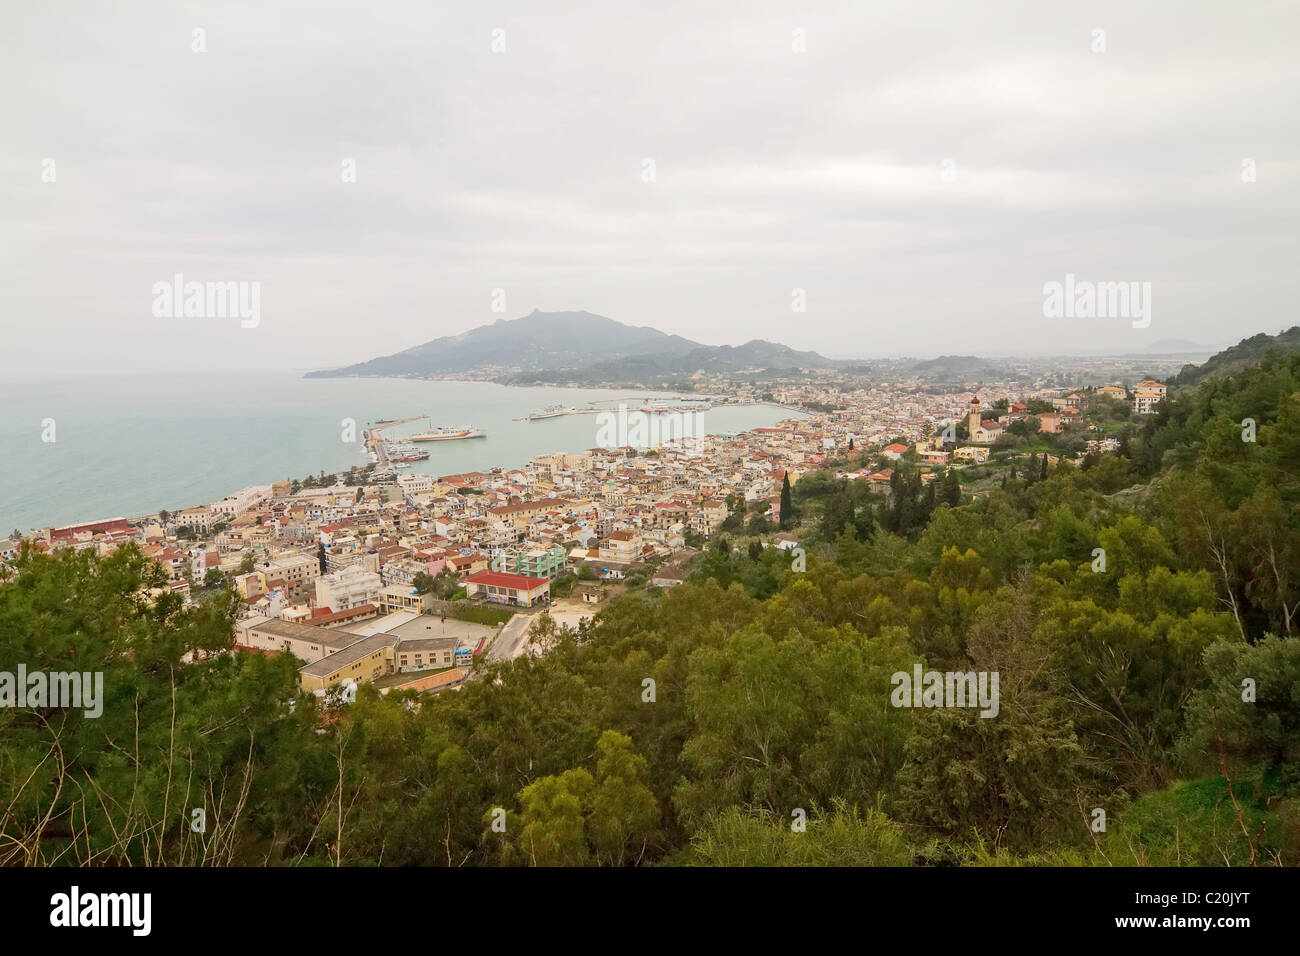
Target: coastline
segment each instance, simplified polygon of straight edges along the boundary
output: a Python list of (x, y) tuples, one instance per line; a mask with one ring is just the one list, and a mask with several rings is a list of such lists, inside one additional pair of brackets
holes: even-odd
[[(136, 389), (149, 397), (134, 403), (128, 389), (104, 389), (104, 382), (87, 383), (82, 389), (98, 396), (86, 404), (107, 419), (87, 426), (44, 394), (29, 398), (36, 421), (48, 406), (59, 419), (59, 444), (42, 449), (47, 474), (9, 474), (14, 512), (0, 522), (27, 533), (123, 516), (134, 525), (155, 518), (162, 509), (173, 511), (216, 501), (243, 488), (316, 473), (338, 474), (370, 464), (360, 436), (368, 421), (404, 417), (397, 412), (439, 407), (448, 416), (471, 420), (480, 401), (493, 405), (502, 424), (536, 406), (588, 396), (609, 403), (637, 403), (648, 397), (670, 398), (685, 392), (515, 385), (457, 380), (421, 381), (376, 377), (303, 380), (298, 373), (215, 373), (209, 381), (169, 375), (136, 382)], [(412, 473), (451, 473), (522, 468), (534, 456), (595, 447), (594, 435), (582, 436), (547, 423), (527, 423), (541, 438), (523, 445), (509, 432), (492, 444), (490, 463), (463, 464), (465, 456), (445, 448)], [(218, 396), (249, 394), (246, 416), (238, 406), (228, 415), (211, 402), (176, 408), (165, 430), (184, 434), (183, 442), (163, 433), (156, 441), (143, 442), (140, 434), (155, 423), (133, 421), (144, 411), (159, 414), (150, 404), (157, 392), (169, 392), (169, 381)], [(705, 426), (712, 434), (739, 434), (812, 413), (799, 408), (718, 392), (693, 394), (718, 400), (709, 412), (770, 409), (774, 417), (756, 422), (749, 414), (741, 427)], [(331, 414), (330, 404), (352, 407), (360, 402), (374, 411), (356, 408), (358, 443), (339, 456), (338, 418)], [(251, 446), (280, 453), (272, 464), (254, 469), (244, 448)], [(200, 488), (177, 474), (181, 466), (212, 479)], [(47, 391), (76, 397), (76, 385)], [(454, 396), (461, 410), (447, 410), (446, 396)], [(88, 487), (100, 491), (98, 503), (83, 491)], [(32, 440), (14, 428), (15, 440)], [(279, 394), (287, 392), (291, 400), (280, 405)], [(96, 463), (94, 472), (84, 470), (88, 459)], [(85, 448), (87, 436), (99, 447)], [(141, 443), (140, 453), (126, 445)], [(333, 403), (318, 393), (335, 395)]]

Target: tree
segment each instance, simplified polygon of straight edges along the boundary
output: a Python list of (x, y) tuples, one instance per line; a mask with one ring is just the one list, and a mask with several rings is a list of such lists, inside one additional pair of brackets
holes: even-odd
[(206, 571), (203, 581), (203, 587), (207, 590), (213, 590), (224, 588), (227, 584), (226, 578), (222, 571), (216, 568), (211, 568)]
[(1188, 733), (1182, 750), (1191, 765), (1216, 772), (1243, 773), (1276, 772), (1292, 792), (1300, 792), (1300, 677), (1300, 641), (1269, 635), (1254, 645), (1230, 641), (1216, 642), (1205, 648), (1204, 663), (1211, 685), (1194, 693), (1187, 707)]
[(796, 516), (793, 504), (788, 472), (784, 472), (780, 500), (780, 529), (785, 530), (793, 526)]
[(648, 768), (646, 759), (636, 752), (630, 737), (612, 730), (605, 730), (597, 742), (597, 784), (590, 797), (587, 828), (597, 864), (618, 866), (641, 861), (657, 830), (661, 815), (660, 807), (653, 792), (648, 786)]

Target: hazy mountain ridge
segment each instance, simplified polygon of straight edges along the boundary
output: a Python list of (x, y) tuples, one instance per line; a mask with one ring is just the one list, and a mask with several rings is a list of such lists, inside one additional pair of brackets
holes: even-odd
[(840, 364), (812, 352), (755, 339), (738, 346), (709, 346), (647, 327), (633, 327), (586, 311), (550, 312), (536, 311), (519, 319), (498, 321), (457, 335), (438, 338), (399, 352), (339, 368), (309, 372), (306, 377), (382, 376), (387, 377), (437, 377), (459, 373), (489, 374), (504, 382), (573, 380), (600, 381), (633, 381), (655, 376), (703, 371), (736, 371), (754, 368), (835, 367)]
[(1261, 333), (1243, 339), (1237, 344), (1215, 354), (1200, 365), (1188, 364), (1169, 383), (1180, 386), (1195, 385), (1210, 378), (1234, 373), (1257, 363), (1271, 350), (1275, 349), (1285, 352), (1300, 351), (1300, 326), (1294, 326), (1276, 335)]

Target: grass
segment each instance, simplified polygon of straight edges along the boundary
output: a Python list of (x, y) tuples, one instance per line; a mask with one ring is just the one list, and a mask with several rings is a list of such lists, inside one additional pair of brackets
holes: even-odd
[(448, 613), (450, 617), (475, 623), (492, 626), (506, 622), (516, 613), (518, 609), (492, 606), (452, 606)]

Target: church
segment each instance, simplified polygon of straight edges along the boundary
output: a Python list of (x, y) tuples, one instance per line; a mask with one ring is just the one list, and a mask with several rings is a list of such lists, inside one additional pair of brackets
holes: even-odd
[(981, 406), (978, 396), (974, 395), (971, 399), (968, 416), (968, 430), (970, 442), (978, 444), (993, 444), (1003, 436), (1003, 429), (1001, 424), (994, 420), (981, 420)]

